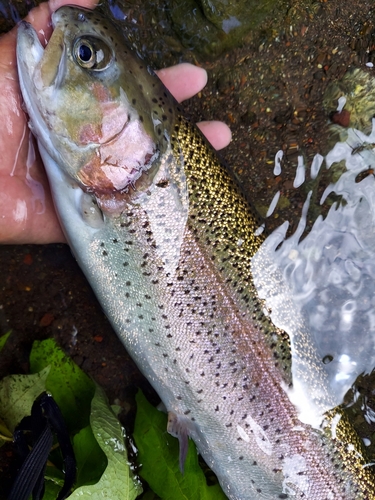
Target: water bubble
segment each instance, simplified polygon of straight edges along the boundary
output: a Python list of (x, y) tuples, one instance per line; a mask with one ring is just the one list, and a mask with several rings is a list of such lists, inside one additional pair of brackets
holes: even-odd
[(333, 356), (328, 354), (329, 355), (324, 356), (322, 361), (323, 361), (324, 364), (328, 364), (332, 362), (334, 358)]

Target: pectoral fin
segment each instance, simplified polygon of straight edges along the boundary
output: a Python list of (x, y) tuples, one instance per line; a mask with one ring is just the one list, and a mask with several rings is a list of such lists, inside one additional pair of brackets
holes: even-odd
[(193, 422), (185, 416), (179, 415), (173, 412), (168, 412), (168, 420), (167, 431), (174, 437), (178, 438), (179, 442), (179, 464), (180, 470), (183, 475), (184, 472), (184, 466), (188, 450), (189, 429), (190, 430)]

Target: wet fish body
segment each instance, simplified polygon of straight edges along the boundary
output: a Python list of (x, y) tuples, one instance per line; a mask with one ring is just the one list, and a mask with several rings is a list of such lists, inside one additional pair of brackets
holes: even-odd
[[(374, 480), (359, 440), (342, 413), (327, 414), (324, 428), (318, 430), (300, 421), (286, 389), (291, 383), (289, 343), (285, 333), (273, 325), (263, 303), (258, 297), (252, 278), (251, 260), (264, 240), (256, 231), (259, 223), (244, 197), (205, 139), (183, 116), (179, 106), (144, 62), (136, 57), (120, 32), (99, 12), (64, 6), (53, 15), (54, 34), (44, 50), (33, 28), (24, 22), (19, 28), (17, 52), (21, 88), (48, 175), (57, 211), (71, 247), (113, 326), (128, 351), (159, 394), (169, 413), (170, 429), (183, 443), (186, 434), (195, 441), (201, 454), (217, 475), (226, 494), (233, 500), (304, 498), (316, 500), (337, 499), (373, 499)], [(305, 345), (312, 353), (312, 370), (320, 371), (314, 360), (313, 347)]]

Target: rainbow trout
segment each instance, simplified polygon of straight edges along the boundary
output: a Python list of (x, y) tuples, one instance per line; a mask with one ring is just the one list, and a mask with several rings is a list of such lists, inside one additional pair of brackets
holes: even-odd
[[(160, 396), (169, 413), (168, 430), (180, 439), (182, 465), (188, 437), (193, 439), (204, 459), (215, 472), (227, 496), (233, 500), (305, 498), (316, 500), (353, 500), (374, 498), (374, 477), (359, 440), (340, 410), (326, 414), (323, 424), (317, 429), (301, 421), (286, 389), (292, 385), (288, 336), (273, 325), (262, 301), (258, 297), (252, 278), (251, 259), (264, 240), (256, 231), (259, 224), (255, 215), (226, 169), (197, 129), (184, 118), (179, 106), (145, 62), (135, 54), (120, 31), (99, 12), (64, 6), (52, 15), (54, 31), (46, 49), (42, 47), (32, 26), (24, 22), (19, 25), (17, 53), (21, 89), (30, 118), (30, 127), (36, 137), (45, 164), (58, 214), (71, 247), (113, 326), (126, 348)], [(313, 380), (320, 369), (315, 360), (305, 377)], [(310, 353), (309, 336), (302, 336), (301, 348)]]

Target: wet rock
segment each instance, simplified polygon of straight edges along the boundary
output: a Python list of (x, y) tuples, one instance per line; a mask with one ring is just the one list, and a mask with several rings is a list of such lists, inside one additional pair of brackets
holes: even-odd
[[(360, 130), (368, 134), (372, 128), (372, 120), (375, 115), (375, 78), (371, 73), (357, 68), (353, 68), (346, 72), (342, 79), (333, 81), (328, 86), (323, 99), (324, 108), (334, 124), (332, 127), (352, 127)], [(345, 98), (345, 103), (340, 114), (338, 111), (338, 103), (340, 98)], [(338, 129), (340, 140), (345, 140), (347, 131)]]
[(337, 112), (332, 115), (331, 117), (331, 121), (335, 124), (339, 125), (343, 127), (349, 127), (350, 121), (350, 112), (346, 110), (342, 110), (341, 112)]
[(247, 126), (253, 125), (257, 121), (257, 117), (255, 113), (253, 111), (249, 110), (248, 110), (240, 117), (241, 123)]
[(244, 36), (254, 29), (258, 29), (262, 22), (274, 11), (281, 8), (285, 4), (284, 0), (271, 0), (267, 2), (260, 2), (256, 0), (236, 0), (230, 2), (226, 0), (169, 0), (170, 8), (169, 12), (176, 33), (184, 45), (201, 54), (215, 56), (230, 48), (241, 45)]
[(0, 31), (1, 33), (5, 32), (9, 30), (17, 23), (23, 18), (25, 17), (32, 7), (33, 8), (38, 3), (33, 0), (15, 0), (11, 1), (1, 2), (0, 9), (1, 14), (0, 19)]
[(282, 125), (286, 124), (291, 118), (292, 116), (292, 111), (289, 107), (288, 109), (281, 110), (276, 113), (274, 117), (275, 124), (276, 123)]

